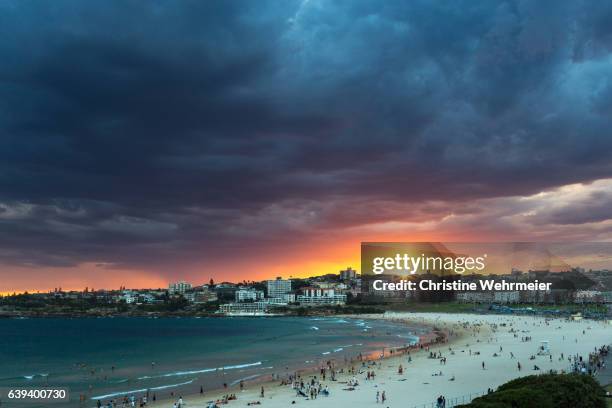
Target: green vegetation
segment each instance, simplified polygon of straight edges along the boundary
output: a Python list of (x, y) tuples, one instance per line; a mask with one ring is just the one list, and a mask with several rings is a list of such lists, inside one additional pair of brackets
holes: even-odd
[[(392, 311), (422, 312), (443, 313), (457, 313), (488, 312), (490, 304), (486, 303), (469, 303), (453, 301), (443, 302), (395, 302), (385, 303), (381, 302), (371, 303), (353, 301), (349, 303), (355, 304), (375, 306), (382, 309)], [(606, 305), (600, 304), (570, 304), (544, 305), (528, 303), (503, 305), (513, 309), (532, 309), (534, 313), (551, 312), (562, 312), (566, 314), (575, 313), (598, 313), (605, 314), (607, 310)]]
[(381, 314), (385, 312), (384, 308), (372, 306), (340, 305), (323, 305), (325, 306), (291, 307), (283, 306), (272, 309), (272, 312), (277, 313), (287, 314), (301, 316), (322, 315), (367, 314)]
[(97, 297), (93, 296), (86, 298), (54, 298), (46, 297), (36, 294), (30, 294), (26, 293), (13, 295), (0, 298), (0, 305), (18, 311), (23, 311), (34, 310), (45, 311), (51, 309), (55, 310), (80, 311), (85, 311), (93, 308), (106, 309), (114, 309), (116, 305), (101, 301)]
[(467, 313), (479, 310), (486, 309), (487, 307), (483, 305), (475, 305), (470, 303), (450, 302), (434, 302), (430, 303), (422, 302), (414, 302), (410, 303), (393, 303), (385, 306), (385, 310), (396, 311), (423, 312), (450, 313)]
[(107, 299), (91, 294), (87, 296), (80, 295), (73, 298), (52, 297), (39, 294), (31, 294), (26, 293), (10, 296), (0, 297), (0, 312), (26, 314), (37, 316), (71, 315), (88, 316), (124, 314), (144, 315), (151, 314), (177, 313), (198, 315), (214, 313), (218, 308), (218, 302), (212, 302), (208, 304), (190, 304), (183, 296), (169, 296), (166, 292), (156, 303), (146, 304), (127, 304), (124, 300), (112, 302)]
[[(0, 316), (13, 314), (39, 316), (68, 315), (81, 315), (88, 316), (121, 314), (122, 315), (148, 315), (152, 314), (195, 315), (199, 316), (215, 314), (220, 304), (234, 302), (234, 291), (216, 291), (219, 300), (201, 304), (189, 303), (183, 296), (172, 296), (167, 292), (158, 290), (153, 298), (149, 302), (127, 304), (124, 300), (119, 299), (120, 293), (80, 292), (68, 293), (57, 297), (51, 294), (30, 294), (26, 293), (0, 297)], [(560, 304), (556, 305), (522, 304), (509, 304), (495, 310), (487, 303), (466, 303), (454, 301), (420, 302), (406, 302), (405, 299), (389, 300), (372, 297), (352, 296), (348, 294), (346, 305), (310, 306), (306, 307), (293, 304), (272, 309), (273, 313), (295, 315), (370, 314), (383, 313), (387, 311), (449, 313), (494, 313), (507, 311), (506, 307), (514, 310), (516, 314), (538, 314), (553, 315), (561, 317), (580, 312), (588, 318), (598, 314), (604, 316), (607, 311), (605, 304)], [(307, 282), (296, 280), (300, 286)]]
[(549, 374), (528, 376), (513, 380), (499, 387), (495, 392), (475, 399), (470, 403), (460, 407), (471, 408), (551, 408), (564, 407), (587, 408), (606, 408), (605, 390), (591, 376), (574, 374)]
[(515, 305), (517, 306), (509, 305), (512, 307), (530, 307), (535, 310), (540, 311), (556, 311), (554, 310), (564, 311), (572, 313), (584, 312), (601, 313), (606, 313), (607, 309), (605, 304), (589, 303), (583, 304), (569, 304), (545, 305), (531, 304)]

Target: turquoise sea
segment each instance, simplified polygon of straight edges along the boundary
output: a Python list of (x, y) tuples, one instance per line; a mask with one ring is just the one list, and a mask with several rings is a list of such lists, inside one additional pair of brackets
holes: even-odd
[[(235, 385), (242, 379), (246, 381), (266, 378), (273, 374), (284, 375), (300, 368), (315, 367), (331, 358), (340, 362), (363, 353), (415, 342), (426, 329), (418, 327), (403, 327), (383, 321), (337, 318), (285, 317), (233, 318), (90, 318), (0, 319), (0, 387), (64, 387), (69, 389), (71, 397), (70, 406), (79, 406), (79, 395), (85, 394), (88, 402), (83, 406), (95, 406), (95, 399), (107, 400), (133, 394), (142, 395), (146, 390), (160, 398), (167, 398), (172, 391), (176, 395), (196, 393), (203, 387), (205, 391)], [(3, 401), (1, 407), (9, 406)]]

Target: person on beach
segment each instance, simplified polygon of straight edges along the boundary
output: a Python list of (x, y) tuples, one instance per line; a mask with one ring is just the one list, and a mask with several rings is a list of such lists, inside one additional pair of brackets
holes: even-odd
[(376, 393), (376, 403), (379, 403), (380, 397), (380, 393), (378, 390)]
[(381, 403), (384, 404), (386, 400), (386, 393), (384, 390), (381, 395)]
[(261, 388), (260, 397), (263, 398), (264, 398), (264, 387), (262, 386)]

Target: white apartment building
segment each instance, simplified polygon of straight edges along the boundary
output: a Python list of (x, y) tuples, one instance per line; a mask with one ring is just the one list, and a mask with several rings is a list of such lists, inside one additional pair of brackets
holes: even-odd
[(350, 267), (346, 268), (348, 269), (342, 270), (339, 273), (339, 275), (341, 280), (351, 280), (356, 278), (357, 276), (357, 271), (353, 269)]
[(125, 301), (125, 303), (130, 304), (137, 303), (138, 298), (138, 294), (130, 291), (125, 291), (120, 295), (119, 300)]
[(264, 292), (259, 290), (251, 289), (240, 289), (235, 292), (235, 301), (238, 302), (256, 301), (264, 298)]
[(287, 293), (281, 297), (271, 298), (266, 298), (260, 301), (266, 303), (270, 305), (275, 305), (277, 306), (286, 305), (290, 303), (295, 303), (296, 301), (296, 295), (292, 293)]
[(302, 289), (302, 295), (297, 296), (297, 302), (301, 304), (308, 305), (342, 304), (345, 304), (347, 298), (346, 294), (340, 293), (334, 289), (328, 288), (306, 287)]
[(501, 303), (519, 303), (520, 299), (520, 292), (518, 291), (497, 291), (499, 292), (494, 292), (494, 302)]
[(479, 292), (475, 291), (470, 291), (466, 292), (461, 292), (456, 294), (456, 299), (461, 302), (476, 302), (481, 303), (492, 302), (494, 297), (493, 292), (487, 291), (483, 291)]
[(287, 293), (283, 295), (282, 300), (287, 303), (295, 303), (296, 301), (296, 295), (293, 293)]
[(146, 293), (144, 294), (142, 294), (139, 296), (142, 303), (153, 303), (155, 302), (155, 298), (153, 295)]
[(288, 293), (291, 292), (291, 280), (284, 280), (279, 277), (274, 280), (267, 280), (267, 296), (270, 298), (283, 298), (283, 294), (284, 295)]
[(184, 281), (180, 281), (178, 282), (169, 284), (168, 290), (170, 294), (183, 294), (188, 290), (192, 289), (192, 285), (189, 283)]

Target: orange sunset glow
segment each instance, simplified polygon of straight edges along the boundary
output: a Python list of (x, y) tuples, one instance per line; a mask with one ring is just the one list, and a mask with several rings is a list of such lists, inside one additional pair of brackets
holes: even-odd
[[(5, 277), (0, 285), (0, 293), (48, 291), (60, 287), (65, 290), (80, 290), (84, 288), (115, 289), (122, 286), (130, 288), (163, 288), (172, 280), (186, 280), (199, 284), (207, 283), (211, 278), (216, 282), (227, 281), (234, 282), (263, 280), (281, 276), (285, 278), (301, 278), (337, 272), (349, 266), (360, 269), (360, 242), (418, 242), (437, 241), (460, 242), (507, 242), (509, 237), (520, 241), (535, 236), (541, 240), (554, 239), (554, 233), (539, 234), (527, 228), (521, 233), (515, 231), (511, 234), (474, 223), (471, 215), (454, 214), (451, 209), (448, 214), (423, 222), (416, 220), (388, 220), (360, 225), (352, 225), (337, 229), (321, 231), (307, 229), (298, 232), (309, 239), (284, 241), (280, 239), (267, 244), (266, 248), (256, 251), (238, 248), (226, 256), (191, 262), (168, 264), (146, 268), (133, 268), (125, 266), (95, 262), (87, 262), (68, 267), (3, 266), (0, 270)], [(520, 198), (516, 201), (537, 201), (539, 196), (554, 201), (565, 189)], [(510, 213), (507, 217), (518, 225), (525, 215)], [(594, 186), (576, 186), (572, 189), (589, 190)], [(574, 231), (575, 237), (580, 237), (587, 231)], [(601, 226), (593, 225), (594, 230)]]
[(103, 2), (82, 13), (80, 4), (40, 12), (34, 5), (11, 2), (3, 9), (0, 31), (9, 41), (1, 50), (0, 131), (0, 293), (56, 289), (164, 287), (182, 278), (191, 282), (259, 280), (277, 276), (303, 277), (331, 273), (350, 265), (359, 270), (360, 241), (510, 242), (515, 241), (612, 241), (611, 89), (607, 59), (610, 37), (594, 35), (602, 11), (593, 11), (594, 20), (576, 21), (570, 35), (559, 28), (576, 19), (572, 10), (549, 30), (536, 23), (544, 7), (473, 4), (467, 7), (418, 3), (383, 7), (288, 1), (261, 5), (205, 2), (202, 9), (158, 4), (138, 11), (138, 25), (127, 14)]

